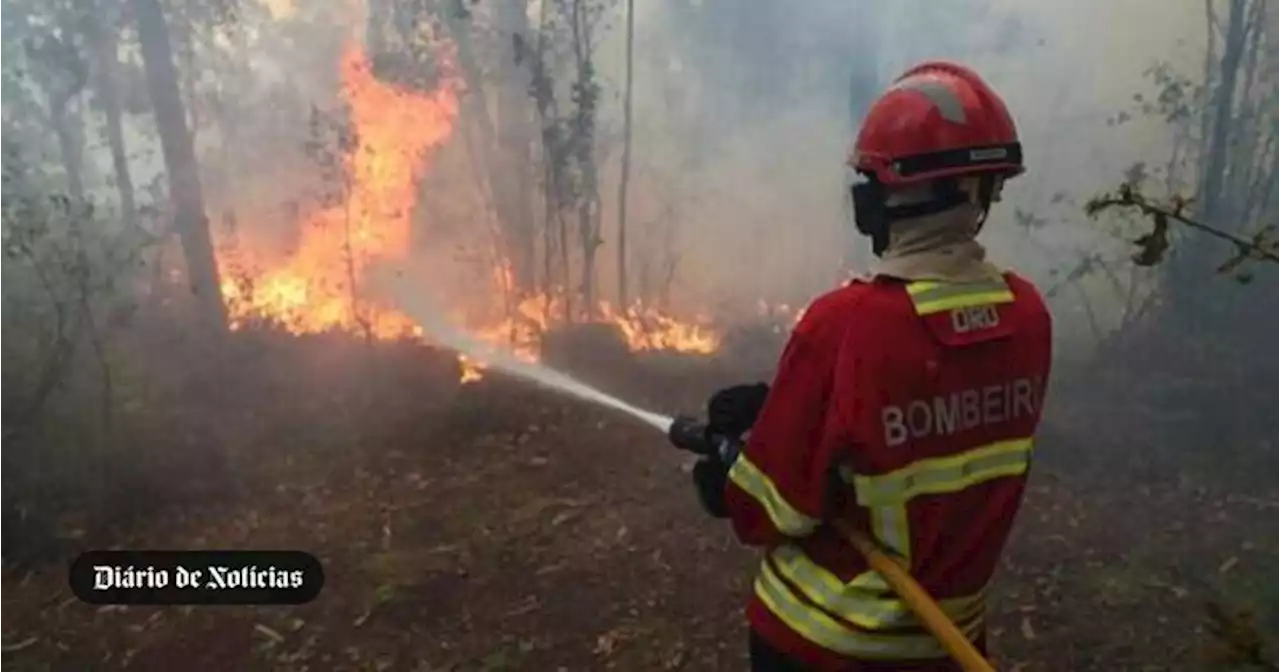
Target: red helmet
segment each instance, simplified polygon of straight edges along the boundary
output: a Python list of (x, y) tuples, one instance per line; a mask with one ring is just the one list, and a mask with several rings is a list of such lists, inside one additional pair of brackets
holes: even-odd
[(1008, 177), (1023, 173), (1022, 154), (1015, 125), (1002, 99), (972, 70), (953, 63), (936, 61), (919, 64), (906, 72), (870, 107), (859, 133), (848, 164), (856, 170), (873, 175), (882, 185), (897, 186), (945, 177), (998, 172)]

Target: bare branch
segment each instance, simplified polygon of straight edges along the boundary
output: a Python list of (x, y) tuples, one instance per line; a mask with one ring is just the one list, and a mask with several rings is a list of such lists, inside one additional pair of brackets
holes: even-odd
[(1219, 272), (1227, 272), (1250, 260), (1280, 262), (1274, 225), (1263, 226), (1252, 237), (1246, 238), (1188, 217), (1184, 213), (1191, 200), (1180, 196), (1175, 197), (1168, 203), (1154, 202), (1127, 183), (1122, 185), (1114, 192), (1106, 192), (1091, 199), (1085, 206), (1085, 211), (1093, 219), (1104, 211), (1115, 208), (1135, 208), (1152, 220), (1154, 226), (1151, 232), (1132, 242), (1140, 247), (1134, 258), (1135, 263), (1145, 266), (1153, 265), (1160, 262), (1169, 244), (1168, 236), (1169, 222), (1174, 221), (1211, 236), (1230, 242), (1235, 246), (1237, 253), (1219, 268)]

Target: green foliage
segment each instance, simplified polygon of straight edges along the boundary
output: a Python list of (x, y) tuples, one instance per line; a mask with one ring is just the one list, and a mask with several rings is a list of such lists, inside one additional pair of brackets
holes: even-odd
[[(557, 16), (550, 17), (543, 29), (551, 34), (540, 36), (537, 50), (530, 51), (522, 40), (515, 41), (515, 57), (518, 62), (526, 63), (531, 75), (530, 95), (542, 120), (542, 138), (556, 205), (567, 210), (591, 195), (589, 182), (595, 174), (594, 157), (596, 121), (601, 91), (592, 57), (595, 48), (593, 29), (603, 7), (578, 0), (556, 0)], [(569, 104), (567, 112), (561, 113), (556, 72), (568, 69), (571, 73), (567, 88)]]
[(1190, 78), (1174, 69), (1172, 65), (1166, 62), (1158, 62), (1144, 71), (1144, 77), (1149, 80), (1156, 89), (1154, 97), (1140, 92), (1132, 94), (1133, 105), (1132, 109), (1120, 111), (1107, 119), (1107, 126), (1117, 126), (1122, 125), (1134, 119), (1136, 115), (1143, 117), (1158, 116), (1171, 125), (1179, 125), (1190, 121), (1198, 115), (1205, 91), (1203, 84), (1195, 84)]

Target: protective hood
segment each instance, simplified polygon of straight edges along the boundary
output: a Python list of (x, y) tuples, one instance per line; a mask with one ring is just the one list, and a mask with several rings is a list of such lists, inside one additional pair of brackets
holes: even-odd
[(922, 280), (940, 280), (956, 282), (971, 282), (985, 280), (998, 280), (1002, 274), (1001, 270), (987, 261), (985, 249), (975, 238), (980, 214), (974, 206), (966, 204), (936, 214), (894, 222), (891, 227), (889, 244), (883, 255), (870, 270), (870, 276), (891, 277), (909, 281)]

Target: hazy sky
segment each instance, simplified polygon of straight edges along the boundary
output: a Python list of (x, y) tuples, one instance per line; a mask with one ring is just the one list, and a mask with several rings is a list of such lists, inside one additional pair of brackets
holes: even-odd
[[(839, 259), (848, 255), (849, 225), (843, 162), (852, 137), (845, 106), (849, 92), (839, 79), (809, 75), (815, 70), (841, 68), (841, 59), (874, 58), (879, 77), (886, 82), (914, 62), (928, 58), (954, 59), (976, 68), (1005, 96), (1020, 128), (1030, 171), (1008, 188), (1004, 214), (998, 211), (984, 237), (999, 259), (1017, 266), (1022, 247), (1000, 227), (1014, 206), (1045, 212), (1054, 192), (1085, 197), (1118, 181), (1122, 169), (1141, 159), (1162, 159), (1168, 151), (1165, 130), (1160, 123), (1137, 123), (1109, 129), (1105, 118), (1131, 105), (1133, 92), (1146, 87), (1142, 72), (1158, 60), (1172, 60), (1197, 69), (1203, 37), (1203, 6), (1190, 0), (1082, 0), (1066, 3), (1047, 0), (1011, 0), (935, 2), (924, 0), (808, 0), (790, 5), (790, 14), (754, 39), (756, 46), (774, 41), (788, 46), (766, 58), (798, 59), (791, 71), (797, 79), (774, 115), (709, 130), (723, 137), (710, 155), (698, 156), (700, 170), (687, 180), (690, 192), (680, 235), (699, 267), (686, 269), (684, 279), (714, 294), (725, 287), (750, 288), (763, 295), (805, 294), (819, 289)], [(728, 85), (737, 70), (766, 67), (745, 45), (735, 58), (711, 65), (681, 62), (669, 37), (676, 32), (665, 2), (638, 2), (636, 85), (636, 161), (657, 172), (679, 172), (691, 149), (669, 102), (671, 88), (687, 87), (701, 101), (746, 96)], [(599, 52), (603, 72), (612, 79), (621, 80), (621, 31), (612, 32)], [(1046, 230), (1047, 238), (1090, 236), (1084, 226)], [(617, 117), (617, 104), (605, 109), (608, 119)], [(872, 56), (859, 46), (874, 43)]]

